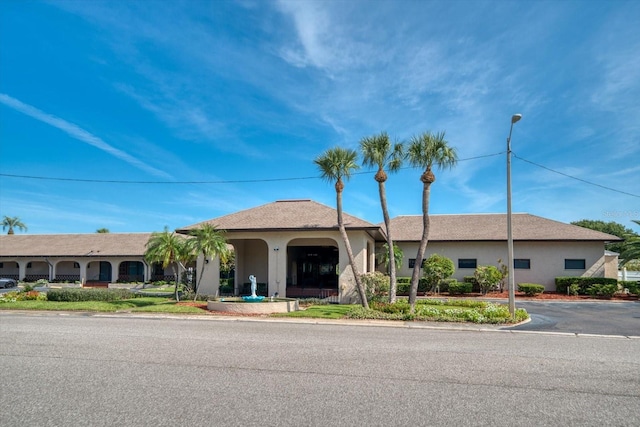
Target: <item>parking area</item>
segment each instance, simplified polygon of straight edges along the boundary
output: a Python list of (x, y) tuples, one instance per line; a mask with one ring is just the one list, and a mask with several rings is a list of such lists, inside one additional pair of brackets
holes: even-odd
[(610, 302), (606, 301), (586, 302), (571, 302), (561, 301), (557, 302), (517, 301), (516, 306), (527, 310), (531, 316), (531, 322), (516, 327), (508, 328), (514, 330), (555, 332), (585, 334), (614, 335), (640, 337), (640, 302)]

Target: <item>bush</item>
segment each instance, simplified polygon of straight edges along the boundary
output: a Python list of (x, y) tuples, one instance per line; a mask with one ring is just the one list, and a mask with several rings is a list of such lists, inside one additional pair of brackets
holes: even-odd
[[(410, 277), (402, 277), (397, 279), (397, 292), (396, 290), (397, 295), (408, 295), (410, 290)], [(418, 284), (418, 292), (424, 293), (428, 291), (428, 285), (425, 279), (421, 278)]]
[(544, 292), (544, 287), (543, 285), (527, 283), (520, 283), (522, 284), (518, 284), (518, 290), (519, 292), (523, 292), (528, 296), (534, 296), (536, 295)]
[(365, 288), (366, 297), (368, 301), (381, 300), (384, 296), (388, 294), (390, 287), (390, 280), (389, 276), (377, 271), (369, 273), (361, 274), (360, 277)]
[(497, 289), (497, 285), (499, 284), (503, 277), (501, 273), (497, 267), (489, 265), (490, 266), (478, 266), (475, 271), (474, 277), (479, 286), (481, 292), (484, 294), (493, 289)]
[(422, 272), (425, 284), (424, 285), (425, 290), (421, 292), (430, 291), (434, 291), (436, 286), (443, 280), (452, 276), (455, 270), (454, 264), (452, 260), (444, 256), (435, 253), (423, 262), (423, 270)]
[(449, 294), (452, 295), (456, 295), (460, 294), (471, 293), (472, 291), (472, 287), (473, 287), (471, 283), (461, 282), (456, 282), (458, 281), (449, 283)]
[(628, 289), (629, 293), (637, 295), (640, 293), (640, 282), (634, 281), (619, 281), (618, 283), (622, 289)]
[(570, 285), (568, 289), (568, 294), (573, 296), (577, 296), (579, 293), (580, 289), (580, 285), (578, 283), (574, 283)]
[(610, 284), (592, 284), (587, 290), (588, 294), (595, 297), (610, 298), (618, 291), (618, 286)]
[(449, 292), (449, 287), (450, 283), (456, 283), (457, 281), (456, 279), (450, 278), (449, 279), (445, 279), (440, 282), (438, 286), (439, 288), (439, 292), (443, 293), (448, 292)]
[(76, 302), (85, 301), (99, 301), (110, 302), (134, 298), (138, 295), (131, 291), (126, 289), (86, 289), (70, 288), (68, 289), (59, 289), (49, 290), (47, 293), (47, 300), (52, 301)]
[(23, 291), (26, 292), (32, 291), (34, 288), (34, 286), (30, 284), (25, 284), (23, 287)]
[(480, 292), (480, 286), (478, 282), (474, 276), (464, 276), (463, 278), (463, 282), (472, 284), (472, 288), (471, 292)]
[(592, 277), (555, 277), (556, 292), (566, 294), (567, 292), (567, 288), (573, 284), (578, 284), (579, 287), (578, 294), (582, 295), (586, 295), (588, 294), (587, 290), (591, 285), (596, 284), (608, 284), (617, 285), (617, 280), (615, 279)]

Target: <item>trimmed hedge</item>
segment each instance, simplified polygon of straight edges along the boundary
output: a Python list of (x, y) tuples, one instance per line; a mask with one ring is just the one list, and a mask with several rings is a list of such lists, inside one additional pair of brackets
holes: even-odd
[(534, 296), (536, 295), (544, 292), (544, 287), (543, 285), (527, 283), (520, 283), (522, 284), (518, 284), (518, 290), (519, 292), (523, 292), (528, 296)]
[[(410, 277), (400, 277), (396, 279), (397, 287), (397, 295), (409, 295), (410, 285)], [(418, 284), (418, 293), (423, 292), (421, 293), (427, 292), (428, 288), (427, 281), (423, 278), (421, 278)]]
[(475, 277), (476, 276), (464, 276), (463, 278), (463, 282), (472, 284), (472, 288), (470, 292), (479, 292), (481, 291), (480, 286), (478, 282)]
[(615, 285), (611, 284), (594, 284), (590, 286), (587, 290), (588, 294), (595, 297), (610, 298), (618, 291), (618, 287), (617, 282)]
[(555, 277), (556, 292), (565, 294), (567, 293), (567, 289), (570, 285), (575, 284), (579, 285), (578, 294), (583, 295), (588, 295), (588, 288), (592, 285), (596, 284), (615, 285), (617, 286), (617, 279), (609, 278), (585, 277)]
[(47, 300), (50, 301), (72, 302), (89, 301), (99, 301), (110, 302), (134, 298), (138, 296), (136, 293), (126, 289), (89, 289), (70, 288), (66, 289), (52, 289), (47, 292)]
[(450, 295), (456, 295), (460, 294), (471, 293), (473, 288), (473, 284), (466, 282), (451, 282), (448, 286)]

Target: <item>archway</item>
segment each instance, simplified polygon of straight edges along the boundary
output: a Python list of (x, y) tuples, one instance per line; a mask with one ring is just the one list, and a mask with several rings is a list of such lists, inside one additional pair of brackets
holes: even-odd
[(287, 249), (287, 297), (315, 297), (324, 298), (338, 294), (339, 262), (339, 251), (337, 242), (329, 238), (305, 239), (295, 239), (289, 242)]

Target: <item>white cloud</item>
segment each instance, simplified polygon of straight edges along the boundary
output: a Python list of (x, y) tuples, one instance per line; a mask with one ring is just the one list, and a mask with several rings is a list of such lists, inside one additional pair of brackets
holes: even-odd
[(15, 110), (58, 129), (66, 133), (73, 138), (86, 143), (119, 159), (139, 169), (158, 177), (167, 178), (172, 177), (165, 172), (152, 167), (133, 157), (127, 153), (112, 146), (101, 139), (76, 125), (60, 118), (49, 114), (9, 96), (5, 94), (0, 94), (0, 102), (9, 107)]

